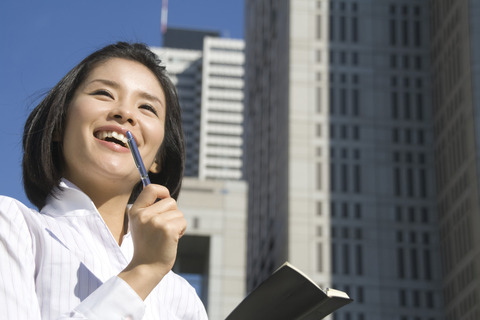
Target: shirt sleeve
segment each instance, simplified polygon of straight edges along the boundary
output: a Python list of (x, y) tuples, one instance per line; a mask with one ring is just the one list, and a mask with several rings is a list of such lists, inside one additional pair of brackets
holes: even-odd
[[(35, 242), (24, 215), (32, 213), (15, 200), (7, 197), (0, 197), (0, 310), (2, 319), (21, 319), (38, 320), (42, 319), (40, 307), (36, 293), (35, 280), (36, 263), (35, 258)], [(115, 319), (133, 320), (142, 319), (145, 312), (145, 305), (143, 301), (129, 285), (123, 280), (115, 276), (104, 283), (72, 310), (57, 319), (89, 319), (93, 320), (100, 319), (104, 320)]]
[(41, 319), (40, 310), (37, 298), (35, 292), (35, 283), (34, 279), (35, 265), (35, 259), (32, 238), (22, 212), (18, 204), (13, 199), (5, 197), (0, 197), (0, 307), (2, 318), (9, 319)]
[(143, 301), (131, 287), (121, 278), (114, 276), (107, 281), (91, 294), (78, 306), (70, 313), (61, 319), (76, 318), (80, 319), (103, 320), (117, 319), (131, 320), (142, 319), (145, 312), (145, 306)]

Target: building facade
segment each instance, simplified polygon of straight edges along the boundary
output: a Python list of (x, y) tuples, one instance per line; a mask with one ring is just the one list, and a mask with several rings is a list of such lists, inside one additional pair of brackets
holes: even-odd
[(179, 207), (183, 212), (187, 220), (187, 231), (180, 241), (178, 250), (177, 259), (173, 270), (186, 278), (195, 287), (207, 310), (210, 320), (223, 320), (241, 302), (245, 295), (246, 289), (245, 281), (246, 277), (246, 202), (247, 189), (245, 181), (237, 181), (201, 180), (194, 178), (185, 178), (178, 201)]
[(438, 208), (444, 272), (444, 293), (446, 305), (446, 320), (467, 320), (480, 319), (480, 232), (479, 165), (480, 117), (478, 111), (480, 107), (480, 40), (475, 31), (480, 27), (480, 3), (476, 1), (464, 0), (460, 1), (430, 1), (431, 11), (432, 51), (432, 77), (435, 138), (435, 154), (437, 173)]
[(185, 167), (185, 176), (194, 177), (198, 177), (199, 169), (200, 143), (200, 127), (201, 105), (202, 73), (202, 51), (172, 48), (151, 48), (161, 58), (162, 64), (166, 65), (169, 76), (176, 86), (182, 111), (182, 119), (185, 141), (186, 160)]
[[(185, 49), (186, 44), (179, 48), (153, 48), (165, 64), (168, 72), (178, 91), (182, 112), (186, 146), (186, 162), (185, 175), (201, 179), (240, 180), (242, 176), (243, 150), (243, 98), (244, 76), (244, 41), (237, 39), (229, 39), (214, 37), (207, 34), (203, 38), (203, 49)], [(193, 35), (202, 36), (197, 31)], [(187, 30), (181, 34), (188, 34)]]
[(333, 319), (385, 320), (444, 319), (435, 183), (430, 66), (429, 2), (418, 1), (370, 0), (361, 1), (291, 0), (265, 1), (247, 0), (245, 9), (246, 19), (246, 59), (245, 122), (246, 139), (245, 176), (249, 185), (247, 290), (251, 290), (286, 260), (304, 271), (323, 287), (332, 287), (347, 291), (356, 302), (334, 313)]
[(243, 40), (219, 38), (212, 32), (179, 29), (167, 29), (164, 48), (151, 48), (160, 58), (177, 90), (182, 111), (183, 130), (185, 135), (186, 153), (185, 176), (178, 202), (179, 207), (187, 220), (188, 226), (186, 233), (179, 242), (177, 259), (173, 270), (188, 280), (196, 289), (206, 308), (210, 320), (223, 320), (241, 302), (246, 293), (246, 207), (247, 185), (241, 178), (243, 155), (243, 104), (244, 44)]

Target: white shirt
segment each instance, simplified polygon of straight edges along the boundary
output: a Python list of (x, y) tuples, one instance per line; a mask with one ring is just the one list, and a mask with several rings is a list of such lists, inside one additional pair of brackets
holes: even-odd
[(46, 206), (39, 212), (28, 208), (17, 200), (6, 197), (0, 197), (0, 318), (20, 320), (49, 319), (163, 319), (207, 319), (205, 309), (192, 286), (184, 279), (172, 272), (168, 273), (144, 301), (135, 292), (129, 285), (117, 276), (129, 263), (133, 254), (133, 242), (130, 234), (125, 235), (121, 246), (118, 245), (93, 203), (85, 194), (70, 183), (64, 179), (61, 184), (65, 191), (58, 193), (58, 198), (48, 197)]

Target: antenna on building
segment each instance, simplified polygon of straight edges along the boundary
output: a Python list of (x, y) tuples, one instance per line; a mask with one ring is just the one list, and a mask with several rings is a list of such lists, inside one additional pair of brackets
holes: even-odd
[(167, 29), (168, 11), (168, 0), (162, 0), (161, 19), (161, 31), (163, 35), (166, 33)]

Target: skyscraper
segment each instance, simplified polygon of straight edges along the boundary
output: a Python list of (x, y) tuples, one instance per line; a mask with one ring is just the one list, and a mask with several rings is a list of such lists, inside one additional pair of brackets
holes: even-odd
[[(165, 47), (153, 49), (167, 65), (167, 70), (177, 88), (181, 105), (186, 144), (186, 176), (195, 177), (202, 179), (237, 180), (242, 179), (243, 153), (243, 124), (244, 46), (243, 40), (212, 37), (213, 32), (184, 31), (175, 33), (178, 37), (175, 43), (182, 48)], [(199, 51), (198, 46), (199, 40), (191, 40), (198, 38), (203, 39), (203, 48)], [(191, 49), (187, 49), (189, 43), (194, 45)], [(171, 32), (168, 28), (167, 35)]]
[(480, 92), (479, 88), (480, 72), (480, 39), (476, 33), (480, 26), (480, 2), (465, 0), (463, 1), (430, 1), (431, 11), (432, 51), (432, 77), (435, 137), (435, 155), (437, 171), (438, 211), (440, 219), (440, 237), (442, 246), (444, 273), (444, 293), (446, 304), (446, 320), (480, 319), (480, 226), (479, 161), (480, 119), (478, 113), (480, 109)]
[(248, 222), (248, 291), (254, 287), (284, 261), (288, 260), (311, 276), (320, 285), (346, 290), (356, 302), (335, 313), (335, 319), (400, 319), (443, 319), (439, 239), (435, 200), (434, 160), (430, 84), (430, 64), (429, 11), (428, 2), (383, 0), (345, 1), (282, 0), (270, 1), (247, 0), (245, 9), (246, 19), (246, 77), (245, 104), (246, 140), (245, 175), (249, 185)]
[(210, 320), (224, 319), (245, 296), (246, 250), (246, 183), (241, 178), (243, 151), (243, 102), (244, 44), (242, 40), (219, 38), (215, 32), (178, 29), (168, 29), (164, 44), (169, 47), (151, 49), (160, 56), (177, 88), (181, 107), (186, 146), (186, 175), (178, 201), (179, 206), (188, 222), (187, 231), (180, 241), (174, 270), (185, 277), (195, 287), (206, 307)]

